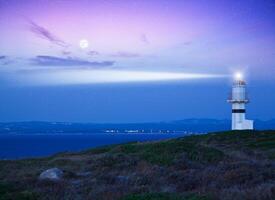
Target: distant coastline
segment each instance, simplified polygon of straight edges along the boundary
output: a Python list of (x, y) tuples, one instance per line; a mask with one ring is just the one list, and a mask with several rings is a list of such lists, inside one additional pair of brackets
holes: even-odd
[[(155, 133), (158, 134), (181, 133), (190, 134), (199, 133), (203, 133), (219, 131), (230, 130), (231, 128), (231, 120), (226, 119), (222, 120), (212, 119), (186, 119), (182, 120), (163, 122), (133, 123), (79, 123), (57, 122), (42, 122), (38, 121), (22, 122), (10, 122), (0, 123), (0, 134), (47, 134), (56, 134), (60, 135), (77, 134), (83, 135), (87, 134), (102, 133), (115, 134), (119, 133), (132, 134)], [(275, 129), (275, 119), (266, 121), (260, 120), (255, 120), (255, 130), (270, 130)]]

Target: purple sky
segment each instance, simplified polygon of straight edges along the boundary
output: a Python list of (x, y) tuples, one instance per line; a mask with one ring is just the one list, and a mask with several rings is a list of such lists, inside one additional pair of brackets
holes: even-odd
[[(265, 81), (275, 87), (275, 0), (243, 0), (239, 1), (225, 0), (141, 0), (137, 1), (129, 0), (54, 0), (0, 0), (0, 78), (1, 88), (6, 89), (11, 86), (15, 88), (27, 86), (53, 85), (57, 86), (67, 84), (74, 85), (104, 82), (118, 82), (119, 78), (129, 80), (148, 81), (152, 75), (152, 80), (173, 80), (179, 77), (185, 77), (186, 73), (194, 74), (194, 77), (204, 75), (208, 77), (229, 75), (237, 71), (243, 72), (248, 80)], [(89, 44), (88, 48), (83, 49), (78, 45), (84, 38)], [(25, 119), (36, 119), (35, 115)], [(218, 117), (226, 116), (221, 113)], [(224, 81), (228, 85), (228, 79)], [(24, 119), (23, 115), (20, 119)]]
[[(223, 72), (227, 73), (231, 70), (244, 68), (249, 71), (256, 72), (260, 76), (269, 75), (271, 71), (274, 76), (275, 34), (275, 26), (274, 1), (270, 0), (248, 1), (224, 1), (216, 0), (208, 1), (204, 0), (192, 1), (168, 1), (164, 0), (150, 1), (90, 1), (86, 0), (72, 1), (59, 0), (55, 1), (39, 0), (28, 0), (24, 1), (14, 0), (0, 0), (0, 24), (1, 28), (0, 49), (1, 56), (7, 56), (11, 64), (24, 66), (33, 65), (29, 60), (39, 55), (99, 62), (106, 61), (115, 61), (114, 67), (122, 68), (156, 70), (180, 70), (214, 72), (218, 73)], [(80, 39), (86, 39), (89, 43), (89, 47), (84, 50), (79, 47)]]

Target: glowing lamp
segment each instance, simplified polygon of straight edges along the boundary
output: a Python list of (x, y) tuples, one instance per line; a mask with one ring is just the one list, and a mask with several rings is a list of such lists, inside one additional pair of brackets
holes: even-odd
[(236, 80), (242, 80), (243, 78), (243, 74), (239, 72), (237, 72), (234, 76)]

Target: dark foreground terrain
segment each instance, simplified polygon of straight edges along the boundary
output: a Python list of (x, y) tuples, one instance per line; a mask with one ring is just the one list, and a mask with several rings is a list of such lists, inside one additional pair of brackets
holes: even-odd
[[(58, 199), (79, 200), (188, 200), (209, 200), (213, 199), (236, 200), (252, 200), (256, 199), (269, 200), (275, 200), (275, 131), (243, 131), (239, 132), (212, 133), (207, 135), (189, 136), (184, 138), (153, 142), (123, 144), (94, 149), (76, 153), (61, 153), (50, 157), (38, 159), (28, 159), (12, 161), (0, 161), (0, 200), (16, 199), (21, 200), (47, 199), (52, 200)], [(60, 180), (52, 181), (38, 179), (42, 171), (55, 167), (64, 171), (64, 176)]]

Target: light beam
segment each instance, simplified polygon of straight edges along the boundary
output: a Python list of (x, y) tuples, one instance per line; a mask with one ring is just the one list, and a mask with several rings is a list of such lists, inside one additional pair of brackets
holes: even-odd
[(91, 84), (114, 83), (152, 82), (169, 81), (184, 80), (203, 79), (220, 78), (225, 77), (225, 75), (209, 74), (197, 73), (169, 72), (135, 71), (109, 70), (97, 70), (83, 69), (79, 70), (73, 69), (69, 70), (56, 70), (39, 72), (25, 73), (20, 75), (19, 79), (21, 79), (23, 85), (24, 82), (33, 85), (70, 85)]

